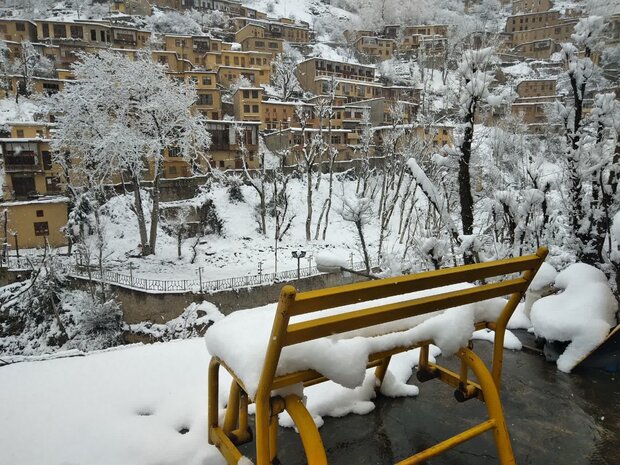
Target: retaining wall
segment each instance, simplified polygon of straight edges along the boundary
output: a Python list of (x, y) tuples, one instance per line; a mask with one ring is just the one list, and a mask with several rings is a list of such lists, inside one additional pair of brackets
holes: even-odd
[[(150, 293), (134, 289), (111, 285), (117, 299), (121, 303), (126, 324), (134, 324), (149, 320), (154, 323), (164, 323), (179, 316), (190, 303), (206, 300), (216, 305), (223, 314), (227, 315), (234, 311), (261, 306), (278, 300), (281, 288), (287, 284), (293, 285), (300, 291), (304, 291), (342, 285), (367, 279), (356, 275), (330, 273), (318, 275), (294, 281), (234, 290), (222, 291), (210, 294), (190, 293)], [(85, 280), (74, 278), (73, 283), (76, 288), (84, 288), (88, 285)]]

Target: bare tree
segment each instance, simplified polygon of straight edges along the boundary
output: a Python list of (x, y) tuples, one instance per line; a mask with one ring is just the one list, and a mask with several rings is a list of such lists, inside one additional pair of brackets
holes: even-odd
[(370, 222), (372, 215), (372, 199), (361, 197), (347, 197), (343, 195), (341, 208), (338, 210), (344, 221), (353, 223), (355, 226), (363, 253), (366, 272), (369, 273), (371, 268), (370, 259), (368, 252), (364, 231), (364, 226)]
[(319, 132), (315, 132), (310, 129), (310, 113), (300, 105), (296, 109), (296, 115), (300, 123), (299, 129), (301, 140), (301, 144), (297, 144), (295, 148), (295, 153), (300, 169), (306, 174), (307, 190), (306, 198), (307, 204), (307, 212), (305, 225), (306, 239), (308, 241), (312, 240), (311, 229), (313, 210), (313, 191), (312, 187), (313, 175), (317, 162), (329, 148)]

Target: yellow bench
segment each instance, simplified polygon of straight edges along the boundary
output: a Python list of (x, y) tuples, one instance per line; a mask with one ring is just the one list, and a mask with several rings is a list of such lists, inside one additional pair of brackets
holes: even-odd
[[(429, 346), (434, 340), (425, 340), (371, 354), (368, 358), (367, 368), (374, 367), (378, 385), (383, 381), (392, 355), (417, 347), (421, 348), (417, 375), (420, 382), (436, 378), (454, 387), (457, 400), (462, 401), (477, 398), (487, 404), (488, 420), (399, 462), (403, 465), (419, 463), (489, 430), (493, 430), (500, 463), (506, 465), (515, 463), (499, 395), (504, 335), (507, 323), (548, 252), (544, 246), (532, 255), (361, 283), (297, 294), (295, 288), (289, 285), (282, 289), (266, 348), (257, 388), (248, 390), (243, 379), (232, 370), (226, 360), (213, 356), (209, 366), (208, 437), (210, 443), (218, 447), (228, 464), (235, 465), (243, 457), (237, 446), (252, 441), (253, 435), (248, 425), (248, 404), (255, 403), (255, 437), (257, 465), (269, 465), (277, 461), (278, 414), (286, 410), (296, 425), (310, 465), (328, 464), (321, 437), (300, 396), (295, 394), (280, 395), (276, 392), (295, 385), (311, 386), (328, 380), (323, 374), (311, 369), (282, 374), (276, 374), (283, 350), (290, 346), (337, 334), (345, 333), (498, 297), (510, 296), (495, 321), (476, 321), (475, 329), (489, 328), (495, 331), (492, 367), (490, 371), (467, 343), (456, 352), (461, 362), (459, 374), (429, 361)], [(337, 313), (297, 322), (290, 322), (291, 318), (333, 308), (432, 289), (438, 293), (397, 302), (375, 305), (343, 313)], [(224, 366), (233, 378), (223, 423), (218, 418), (219, 366)], [(469, 287), (447, 290), (442, 287), (476, 281), (483, 283)], [(470, 369), (475, 376), (476, 382), (469, 379)], [(236, 335), (231, 334), (232, 345)]]

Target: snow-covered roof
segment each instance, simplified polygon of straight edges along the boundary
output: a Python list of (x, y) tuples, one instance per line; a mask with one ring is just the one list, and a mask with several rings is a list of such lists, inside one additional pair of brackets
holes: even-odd
[(368, 65), (351, 62), (337, 60), (321, 57), (323, 56), (314, 56), (316, 57), (311, 57), (304, 60), (299, 63), (300, 64), (315, 60), (325, 61), (335, 63), (352, 66), (364, 68), (374, 71), (376, 67), (373, 65)]
[(0, 143), (10, 143), (8, 142), (22, 143), (35, 142), (48, 143), (52, 140), (50, 139), (41, 138), (37, 137), (33, 137), (35, 138), (0, 138)]
[[(344, 83), (348, 83), (362, 85), (367, 85), (377, 87), (383, 87), (383, 84), (379, 83), (375, 81), (368, 81), (342, 78), (338, 77), (333, 77), (333, 80), (338, 83), (342, 82)], [(314, 81), (332, 81), (332, 76), (317, 76)]]
[(248, 125), (260, 125), (261, 123), (262, 122), (252, 121), (230, 120), (220, 120), (206, 119), (205, 122), (207, 123), (226, 124), (233, 125), (231, 124)]
[(0, 207), (20, 206), (36, 204), (46, 204), (63, 203), (67, 203), (71, 200), (65, 196), (45, 196), (36, 199), (19, 201), (14, 201), (0, 202)]

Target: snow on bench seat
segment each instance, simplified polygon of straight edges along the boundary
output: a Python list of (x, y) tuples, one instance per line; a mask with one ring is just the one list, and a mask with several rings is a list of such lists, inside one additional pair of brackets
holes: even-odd
[[(368, 360), (370, 354), (431, 340), (441, 349), (444, 355), (454, 354), (460, 347), (466, 346), (474, 331), (474, 323), (482, 321), (495, 321), (505, 306), (506, 300), (502, 298), (495, 298), (442, 311), (414, 317), (284, 347), (279, 360), (276, 376), (312, 369), (344, 387), (353, 388), (362, 385)], [(243, 383), (249, 396), (253, 399), (257, 390), (274, 319), (276, 303), (267, 306), (235, 312), (214, 324), (205, 335), (208, 352), (224, 361)], [(291, 318), (290, 324), (337, 314), (473, 287), (470, 283), (453, 285), (325, 310)]]

